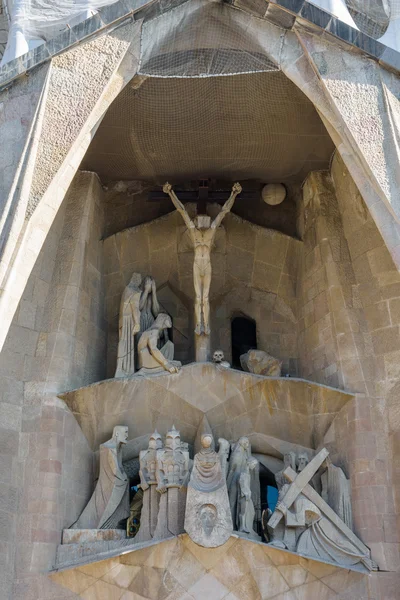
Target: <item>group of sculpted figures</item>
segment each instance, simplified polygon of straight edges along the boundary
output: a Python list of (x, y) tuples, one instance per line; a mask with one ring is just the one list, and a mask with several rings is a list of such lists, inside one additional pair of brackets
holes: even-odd
[[(189, 445), (182, 441), (179, 432), (173, 427), (167, 432), (164, 443), (161, 435), (156, 431), (150, 436), (148, 447), (139, 454), (141, 501), (140, 526), (132, 543), (160, 540), (186, 532), (196, 544), (212, 548), (224, 544), (234, 532), (256, 541), (262, 541), (257, 532), (260, 524), (266, 541), (273, 546), (299, 553), (304, 556), (345, 566), (362, 565), (369, 571), (377, 567), (370, 558), (370, 551), (352, 531), (351, 505), (348, 482), (341, 469), (331, 464), (325, 447), (309, 461), (307, 454), (296, 455), (291, 452), (285, 455), (283, 469), (275, 475), (279, 496), (274, 512), (266, 509), (261, 516), (261, 503), (259, 469), (260, 463), (252, 454), (249, 440), (244, 436), (233, 444), (222, 438), (218, 439), (219, 448), (216, 452), (212, 433), (204, 433), (201, 437), (200, 448), (190, 460)], [(123, 527), (129, 515), (129, 481), (122, 464), (122, 445), (127, 442), (128, 432), (126, 427), (116, 426), (111, 440), (100, 446), (100, 472), (96, 487), (88, 504), (72, 528), (79, 529), (115, 529)], [(315, 480), (322, 486), (321, 494), (316, 491)]]
[[(157, 297), (155, 280), (150, 276), (143, 278), (138, 272), (133, 274), (122, 295), (119, 316), (119, 339), (115, 377), (119, 378), (133, 375), (138, 367), (140, 374), (153, 374), (163, 371), (177, 373), (181, 365), (178, 361), (174, 361), (174, 345), (168, 337), (168, 331), (172, 326), (171, 317), (161, 311)], [(170, 184), (166, 183), (162, 189), (168, 194), (177, 210), (181, 214), (186, 225), (194, 248), (193, 276), (195, 295), (195, 303), (194, 307), (196, 335), (210, 335), (210, 312), (209, 295), (212, 271), (211, 262), (211, 253), (216, 233), (224, 218), (230, 211), (238, 194), (243, 190), (238, 182), (233, 185), (231, 194), (214, 221), (207, 215), (199, 215), (192, 221), (183, 204), (179, 201)]]
[[(255, 521), (255, 511), (252, 495), (251, 486), (255, 487), (254, 496), (260, 499), (258, 469), (258, 462), (251, 457), (250, 446), (247, 438), (241, 438), (234, 448), (229, 460), (230, 445), (227, 440), (219, 439), (219, 451), (215, 452), (213, 436), (207, 433), (201, 436), (201, 449), (195, 455), (193, 460), (189, 458), (188, 445), (181, 441), (179, 433), (174, 427), (167, 433), (164, 446), (160, 434), (156, 431), (150, 437), (148, 449), (140, 452), (140, 487), (143, 492), (143, 500), (139, 531), (135, 537), (135, 541), (142, 542), (154, 539), (161, 539), (187, 532), (195, 542), (206, 547), (215, 547), (227, 540), (235, 529), (255, 538), (259, 538), (253, 529)], [(253, 479), (249, 472), (254, 473)]]
[(119, 378), (133, 375), (138, 365), (139, 374), (153, 374), (164, 371), (175, 374), (180, 369), (181, 363), (173, 360), (174, 354), (174, 346), (168, 335), (168, 331), (172, 326), (171, 317), (165, 313), (161, 312), (157, 297), (155, 280), (149, 275), (142, 282), (142, 276), (138, 273), (134, 273), (121, 298), (119, 321), (119, 339), (115, 377)]

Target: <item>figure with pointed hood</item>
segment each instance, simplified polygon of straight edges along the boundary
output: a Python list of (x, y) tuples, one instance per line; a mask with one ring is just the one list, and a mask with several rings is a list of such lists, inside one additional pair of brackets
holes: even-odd
[(214, 449), (213, 437), (210, 433), (206, 433), (201, 436), (201, 449), (195, 456), (188, 489), (185, 520), (185, 530), (195, 543), (205, 547), (216, 547), (225, 543), (232, 533), (233, 529), (226, 484), (226, 479), (221, 464), (221, 457)]
[(134, 539), (138, 542), (147, 541), (153, 538), (157, 523), (159, 508), (159, 500), (160, 496), (157, 490), (157, 479), (156, 475), (157, 469), (157, 451), (162, 449), (162, 436), (156, 431), (150, 436), (148, 449), (140, 451), (139, 455), (140, 471), (139, 469), (140, 483), (140, 487), (143, 492), (143, 503), (140, 521), (140, 528)]
[(156, 472), (157, 486), (157, 490), (161, 495), (156, 529), (153, 537), (156, 539), (163, 539), (174, 535), (178, 535), (184, 531), (183, 525), (186, 500), (186, 488), (190, 473), (189, 469), (190, 465), (189, 453), (185, 446), (181, 441), (180, 434), (173, 425), (171, 430), (167, 432), (164, 449), (157, 450), (157, 468)]

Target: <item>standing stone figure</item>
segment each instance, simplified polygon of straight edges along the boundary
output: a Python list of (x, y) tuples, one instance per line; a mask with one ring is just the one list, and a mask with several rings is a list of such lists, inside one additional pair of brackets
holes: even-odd
[(296, 472), (296, 456), (295, 452), (288, 452), (284, 454), (283, 463), (283, 469), (279, 471), (275, 475), (275, 479), (277, 486), (279, 492), (283, 486), (283, 485), (287, 484), (287, 480), (284, 475), (284, 471), (285, 471), (287, 467), (291, 467)]
[[(275, 479), (279, 493), (278, 496), (278, 502), (283, 499), (284, 493), (287, 488), (287, 484), (288, 482), (284, 474), (285, 470), (289, 467), (295, 471), (296, 471), (296, 456), (295, 452), (288, 452), (284, 454), (283, 464), (283, 469), (279, 471), (275, 474)], [(285, 532), (286, 531), (284, 522), (281, 520), (279, 524), (273, 529), (268, 527), (268, 521), (272, 513), (269, 510), (269, 514), (263, 514), (263, 522), (264, 534), (268, 540), (278, 547), (285, 548), (286, 546), (284, 542)], [(281, 491), (285, 486), (285, 489), (282, 493)]]
[(223, 438), (219, 438), (218, 440), (219, 448), (218, 452), (220, 459), (223, 476), (226, 478), (227, 477), (228, 465), (228, 460), (230, 449), (230, 444), (227, 440)]
[(213, 222), (209, 216), (205, 215), (198, 215), (193, 222), (187, 212), (183, 204), (180, 202), (169, 183), (165, 183), (163, 187), (163, 192), (169, 195), (175, 207), (182, 217), (188, 229), (194, 248), (194, 261), (193, 270), (195, 294), (195, 322), (196, 320), (195, 333), (198, 335), (209, 335), (210, 331), (209, 316), (210, 312), (209, 299), (209, 292), (210, 288), (212, 271), (211, 266), (211, 251), (217, 230), (225, 216), (231, 209), (237, 196), (242, 190), (240, 183), (235, 183), (232, 188), (232, 193)]
[(157, 298), (155, 281), (150, 275), (145, 278), (142, 287), (142, 276), (138, 273), (133, 273), (131, 280), (123, 292), (120, 305), (119, 322), (119, 339), (117, 359), (116, 378), (125, 377), (133, 375), (135, 371), (135, 335), (146, 330), (151, 327), (160, 311), (159, 304)]
[(135, 541), (140, 542), (147, 541), (152, 539), (156, 528), (159, 508), (159, 494), (156, 489), (157, 485), (157, 478), (156, 474), (157, 468), (157, 451), (162, 449), (162, 437), (156, 430), (150, 437), (148, 449), (140, 451), (139, 455), (140, 467), (139, 473), (140, 479), (140, 487), (143, 492), (143, 502), (140, 520), (140, 527), (139, 531), (135, 537)]
[(113, 437), (107, 442), (100, 445), (100, 466), (99, 477), (93, 494), (89, 502), (79, 518), (71, 527), (75, 529), (116, 529), (121, 521), (129, 517), (130, 512), (129, 503), (129, 479), (122, 466), (122, 446), (128, 440), (128, 428), (124, 426), (115, 426), (113, 432)]
[(186, 500), (186, 488), (189, 477), (189, 466), (190, 462), (189, 455), (186, 445), (181, 442), (180, 433), (173, 427), (166, 435), (165, 447), (157, 451), (157, 469), (156, 473), (157, 481), (157, 491), (161, 494), (158, 514), (157, 525), (153, 537), (155, 539), (163, 539), (174, 535), (178, 535), (184, 532), (184, 516)]
[(141, 374), (150, 374), (150, 375), (164, 371), (171, 373), (177, 373), (181, 366), (181, 362), (173, 360), (174, 352), (174, 344), (169, 339), (159, 350), (158, 345), (160, 339), (164, 334), (167, 329), (172, 327), (172, 322), (170, 316), (164, 313), (159, 313), (153, 324), (149, 329), (142, 333), (138, 345), (138, 361)]
[(321, 475), (322, 491), (321, 496), (351, 530), (353, 527), (352, 511), (351, 500), (351, 489), (350, 482), (346, 477), (342, 469), (328, 462), (327, 470)]
[(233, 531), (233, 527), (225, 477), (222, 470), (220, 456), (212, 449), (213, 439), (210, 434), (203, 434), (201, 441), (202, 449), (195, 456), (187, 494), (186, 513), (184, 527), (189, 536), (196, 544), (206, 547), (216, 547), (226, 543)]
[(114, 376), (117, 378), (133, 375), (135, 371), (135, 336), (140, 330), (140, 302), (142, 291), (140, 287), (142, 280), (141, 274), (133, 273), (131, 280), (123, 292), (120, 305), (119, 322), (119, 339), (116, 371)]
[(258, 474), (258, 462), (256, 458), (252, 457), (251, 452), (251, 448), (249, 440), (245, 437), (241, 437), (233, 448), (229, 462), (229, 466), (227, 479), (227, 483), (232, 519), (235, 530), (240, 530), (240, 477), (242, 473), (248, 473), (250, 478), (252, 493), (252, 500), (260, 496), (259, 489), (259, 478), (256, 482), (257, 477), (252, 476)]
[(140, 331), (143, 332), (150, 328), (160, 312), (160, 308), (157, 297), (156, 290), (156, 284), (154, 278), (148, 275), (144, 280), (143, 287), (143, 291), (140, 298), (140, 302), (139, 306), (140, 310)]
[(238, 531), (244, 533), (253, 538), (260, 539), (254, 530), (255, 510), (251, 492), (250, 474), (249, 470), (240, 474), (239, 483), (239, 498), (238, 502), (239, 524)]

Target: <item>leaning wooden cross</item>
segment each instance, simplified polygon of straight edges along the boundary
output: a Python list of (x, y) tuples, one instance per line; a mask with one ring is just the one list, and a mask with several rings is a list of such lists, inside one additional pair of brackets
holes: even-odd
[[(279, 501), (275, 510), (268, 522), (268, 527), (273, 530), (277, 527), (287, 510), (290, 509), (301, 494), (316, 506), (323, 518), (325, 518), (337, 528), (344, 539), (348, 541), (343, 546), (344, 552), (354, 557), (358, 557), (358, 561), (370, 570), (378, 568), (370, 557), (370, 551), (333, 510), (309, 484), (311, 480), (323, 463), (329, 454), (325, 448), (320, 451), (300, 473), (296, 473), (290, 466), (285, 470), (284, 474), (290, 485), (283, 498)], [(341, 551), (341, 546), (337, 544), (339, 540), (330, 540), (329, 543), (336, 548), (336, 553)], [(349, 542), (354, 546), (350, 550)], [(358, 563), (355, 559), (353, 564)]]
[[(290, 508), (304, 488), (316, 473), (329, 454), (329, 452), (324, 448), (317, 454), (299, 474), (296, 474), (289, 466), (284, 472), (285, 477), (290, 481), (289, 477), (286, 476), (289, 470), (293, 472), (295, 476), (289, 489), (282, 500), (282, 504), (288, 509)], [(268, 526), (274, 529), (279, 523), (283, 516), (283, 513), (279, 511), (275, 511), (268, 522)]]

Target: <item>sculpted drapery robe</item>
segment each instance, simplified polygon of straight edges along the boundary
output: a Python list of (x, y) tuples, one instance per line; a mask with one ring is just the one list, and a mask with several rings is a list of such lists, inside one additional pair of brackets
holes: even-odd
[(190, 481), (188, 486), (185, 521), (185, 530), (196, 544), (206, 547), (217, 547), (226, 542), (233, 530), (225, 477), (222, 470), (220, 456), (210, 447), (204, 448), (195, 455)]
[(130, 514), (129, 499), (129, 480), (123, 468), (121, 461), (121, 452), (118, 448), (118, 444), (113, 439), (100, 446), (100, 469), (99, 476), (96, 487), (90, 500), (83, 512), (72, 528), (79, 529), (112, 529), (117, 528), (118, 523), (122, 520), (128, 518)]
[(135, 370), (135, 334), (139, 332), (140, 328), (140, 301), (142, 292), (140, 288), (141, 278), (140, 274), (134, 274), (130, 282), (123, 292), (120, 305), (119, 330), (119, 338), (117, 362), (115, 377), (126, 377), (134, 374)]

